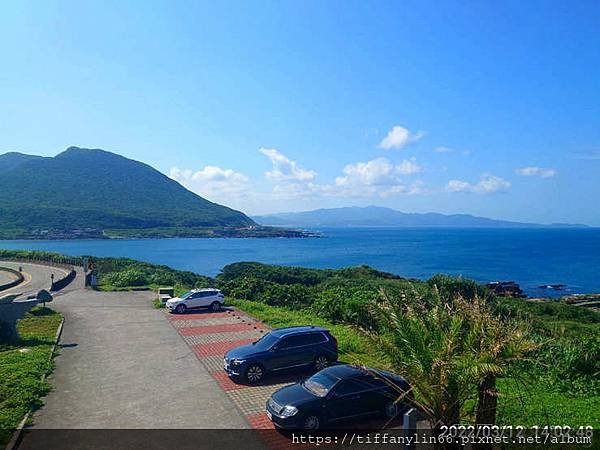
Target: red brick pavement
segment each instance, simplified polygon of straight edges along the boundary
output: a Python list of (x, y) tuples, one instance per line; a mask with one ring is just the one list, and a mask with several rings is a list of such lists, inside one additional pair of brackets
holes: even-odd
[(248, 344), (255, 341), (257, 339), (243, 339), (241, 340), (209, 343), (207, 344), (201, 344), (193, 345), (192, 349), (196, 354), (200, 358), (208, 356), (222, 355), (228, 351), (236, 347)]
[(178, 314), (168, 313), (167, 315), (168, 319), (173, 321), (182, 320), (200, 320), (205, 319), (218, 318), (229, 317), (229, 316), (233, 317), (233, 313), (227, 312), (199, 312), (197, 313)]
[(204, 325), (181, 328), (178, 330), (181, 335), (186, 336), (192, 336), (206, 334), (223, 332), (222, 333), (241, 331), (251, 330), (253, 329), (264, 328), (264, 326), (257, 325), (253, 323), (247, 322), (249, 323), (236, 323), (216, 325)]
[[(287, 437), (279, 432), (268, 418), (265, 412), (246, 416), (246, 418), (251, 426), (258, 431), (259, 434), (268, 447), (273, 450), (284, 449), (289, 449), (292, 445), (290, 437)], [(298, 450), (312, 448), (316, 448), (315, 446), (311, 446), (307, 444), (294, 443), (293, 448)]]
[(247, 416), (246, 417), (247, 420), (252, 427), (256, 429), (261, 429), (274, 430), (275, 428), (273, 424), (264, 411), (260, 413)]
[[(173, 325), (180, 334), (186, 337), (199, 336), (218, 333), (231, 334), (257, 329), (268, 330), (268, 326), (237, 310), (218, 312), (204, 312), (184, 314), (166, 314), (169, 321), (188, 321), (188, 324)], [(239, 339), (216, 342), (208, 342), (192, 345), (188, 343), (198, 358), (204, 365), (215, 380), (226, 393), (241, 392), (245, 402), (253, 402), (257, 401), (254, 397), (262, 399), (261, 389), (233, 382), (223, 370), (217, 370), (211, 369), (207, 358), (221, 356), (230, 349), (253, 342), (256, 338), (252, 339)], [(251, 427), (257, 430), (266, 444), (271, 449), (288, 449), (291, 444), (290, 439), (277, 431), (265, 412), (251, 414), (242, 412)], [(232, 323), (221, 324), (217, 325), (211, 324), (202, 324), (203, 320), (227, 318), (232, 319)], [(309, 447), (301, 444), (301, 448)], [(274, 385), (273, 390), (277, 389)]]
[(210, 372), (211, 376), (217, 381), (223, 390), (228, 391), (243, 389), (248, 387), (246, 385), (234, 382), (230, 378), (223, 369), (218, 371), (214, 371)]

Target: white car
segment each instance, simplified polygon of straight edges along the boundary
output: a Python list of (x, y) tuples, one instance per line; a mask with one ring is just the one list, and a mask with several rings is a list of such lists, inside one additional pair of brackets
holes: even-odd
[(186, 312), (188, 309), (205, 308), (210, 308), (214, 311), (219, 311), (224, 303), (224, 296), (219, 289), (206, 288), (204, 289), (194, 289), (178, 297), (167, 300), (166, 304), (166, 308), (173, 312), (181, 314)]

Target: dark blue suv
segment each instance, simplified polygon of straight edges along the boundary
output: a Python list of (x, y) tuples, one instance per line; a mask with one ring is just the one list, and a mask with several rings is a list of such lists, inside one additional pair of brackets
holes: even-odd
[(255, 383), (259, 381), (268, 373), (292, 368), (313, 367), (318, 371), (337, 361), (337, 342), (327, 329), (313, 326), (298, 326), (276, 329), (271, 331), (252, 344), (241, 346), (228, 351), (224, 356), (224, 369), (230, 377), (239, 377), (250, 383)]

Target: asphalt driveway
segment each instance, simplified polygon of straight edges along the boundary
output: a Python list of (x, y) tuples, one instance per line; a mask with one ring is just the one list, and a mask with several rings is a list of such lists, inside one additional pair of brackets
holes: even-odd
[(153, 292), (98, 292), (80, 289), (63, 294), (54, 300), (52, 307), (65, 315), (65, 323), (54, 372), (50, 380), (54, 390), (43, 400), (45, 404), (33, 417), (33, 429), (106, 429), (231, 428), (236, 429), (249, 428), (247, 423), (224, 392), (165, 318), (163, 312), (152, 307)]

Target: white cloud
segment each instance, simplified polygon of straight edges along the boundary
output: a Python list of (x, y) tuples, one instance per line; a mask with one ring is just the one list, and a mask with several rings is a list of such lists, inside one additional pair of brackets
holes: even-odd
[(407, 160), (404, 160), (396, 166), (396, 171), (400, 174), (404, 175), (408, 175), (418, 173), (422, 171), (422, 167), (416, 163), (416, 158), (413, 157)]
[[(409, 195), (424, 192), (422, 182), (416, 181), (411, 184), (406, 184), (401, 180), (401, 176), (411, 175), (423, 171), (414, 158), (406, 159), (397, 164), (384, 157), (377, 158), (369, 161), (347, 164), (342, 171), (342, 175), (336, 177), (333, 183), (320, 184), (311, 180), (314, 175), (306, 176), (300, 172), (315, 172), (303, 170), (294, 162), (286, 158), (278, 152), (272, 152), (261, 149), (262, 153), (275, 160), (273, 171), (266, 174), (267, 178), (275, 182), (271, 194), (275, 198), (280, 199), (331, 197), (359, 197), (363, 198), (376, 197), (387, 197), (400, 194)], [(281, 167), (281, 160), (288, 168), (284, 171)], [(286, 176), (279, 174), (284, 172)]]
[(398, 125), (392, 128), (388, 133), (384, 139), (380, 142), (379, 147), (386, 150), (395, 149), (400, 149), (410, 143), (420, 140), (425, 134), (422, 130), (415, 133), (411, 133), (408, 129)]
[(460, 180), (450, 180), (447, 185), (447, 190), (451, 192), (471, 192), (483, 194), (490, 194), (507, 190), (511, 185), (509, 182), (499, 177), (489, 174), (485, 174), (480, 177), (480, 181), (475, 184)]
[(391, 197), (397, 195), (414, 195), (428, 192), (424, 185), (423, 181), (417, 180), (409, 185), (398, 184), (393, 186), (388, 189), (381, 190), (378, 194), (384, 198)]
[(317, 174), (314, 171), (301, 168), (296, 162), (291, 160), (276, 149), (261, 148), (258, 150), (272, 162), (272, 170), (265, 172), (265, 176), (271, 180), (280, 181), (306, 181), (313, 180)]
[(555, 169), (547, 168), (543, 168), (535, 166), (525, 167), (516, 169), (515, 172), (520, 175), (525, 176), (537, 176), (543, 178), (549, 178), (555, 176), (557, 172)]
[(452, 192), (460, 192), (469, 191), (473, 189), (473, 187), (470, 183), (460, 180), (450, 180), (447, 185), (447, 189)]
[(351, 184), (370, 185), (380, 185), (393, 184), (396, 180), (395, 169), (393, 164), (386, 158), (381, 157), (367, 162), (361, 162), (346, 165), (343, 170), (344, 176), (336, 177), (335, 184), (339, 186), (343, 186)]
[(421, 167), (417, 164), (415, 158), (404, 160), (396, 165), (387, 158), (380, 157), (366, 162), (359, 162), (346, 165), (343, 169), (343, 175), (336, 178), (334, 185), (320, 186), (319, 192), (326, 196), (347, 197), (371, 197), (375, 196), (386, 197), (402, 194), (410, 195), (420, 193), (424, 191), (421, 180), (408, 185), (402, 181), (401, 175), (410, 175), (422, 171)]
[(171, 168), (168, 176), (181, 184), (188, 189), (212, 201), (221, 202), (228, 205), (235, 204), (238, 199), (245, 196), (248, 188), (248, 177), (243, 174), (230, 169), (224, 169), (217, 166), (211, 166), (209, 165), (196, 172), (188, 169), (182, 169), (175, 167)]
[(343, 170), (344, 175), (336, 178), (335, 183), (337, 186), (358, 185), (371, 186), (392, 185), (400, 183), (399, 175), (407, 175), (420, 172), (422, 169), (416, 162), (415, 158), (404, 160), (399, 164), (395, 165), (387, 158), (380, 157), (366, 162), (360, 162), (346, 165)]

